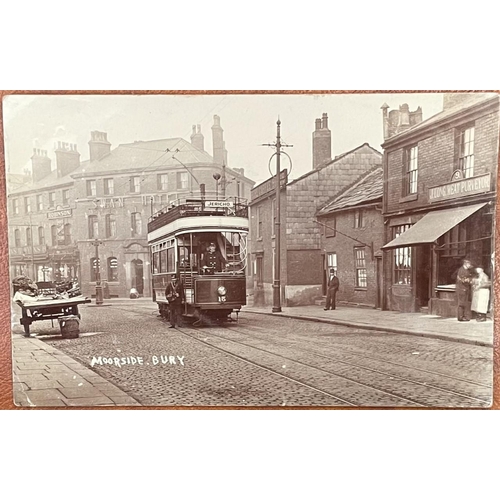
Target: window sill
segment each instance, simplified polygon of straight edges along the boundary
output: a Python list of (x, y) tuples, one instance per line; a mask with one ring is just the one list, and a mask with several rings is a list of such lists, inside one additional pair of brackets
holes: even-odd
[(367, 287), (355, 287), (355, 289), (353, 290), (358, 291), (365, 291), (365, 292), (367, 291)]
[(263, 236), (259, 237), (255, 240), (258, 242), (259, 242), (263, 241), (263, 237), (261, 237)]
[(412, 193), (414, 194), (410, 194), (399, 199), (399, 203), (404, 203), (412, 201), (416, 201), (418, 198), (418, 193)]

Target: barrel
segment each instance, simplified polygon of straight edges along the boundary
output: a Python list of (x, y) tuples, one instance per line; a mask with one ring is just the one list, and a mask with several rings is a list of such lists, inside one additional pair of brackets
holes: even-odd
[(63, 338), (71, 339), (79, 337), (79, 318), (74, 315), (70, 315), (66, 316), (62, 316), (58, 318), (59, 323), (61, 332)]

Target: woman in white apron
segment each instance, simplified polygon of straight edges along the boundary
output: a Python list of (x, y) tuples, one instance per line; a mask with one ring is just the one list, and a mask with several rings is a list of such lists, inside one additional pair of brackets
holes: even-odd
[(472, 298), (471, 310), (476, 312), (476, 319), (478, 322), (482, 322), (486, 321), (486, 313), (488, 312), (488, 308), (490, 296), (490, 288), (491, 284), (488, 277), (482, 268), (476, 268), (477, 276), (472, 281), (472, 289), (473, 293)]

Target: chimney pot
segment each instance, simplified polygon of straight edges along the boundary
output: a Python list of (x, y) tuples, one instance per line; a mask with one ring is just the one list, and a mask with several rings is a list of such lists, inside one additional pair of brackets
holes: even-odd
[(322, 128), (324, 129), (328, 129), (328, 118), (327, 113), (323, 113), (322, 116)]
[(315, 126), (316, 130), (320, 130), (321, 128), (321, 119), (319, 118), (315, 120)]

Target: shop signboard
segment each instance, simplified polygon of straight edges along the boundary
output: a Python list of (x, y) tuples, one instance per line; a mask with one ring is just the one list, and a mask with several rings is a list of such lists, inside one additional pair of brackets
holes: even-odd
[(462, 179), (453, 180), (452, 182), (445, 184), (429, 188), (429, 202), (431, 203), (451, 199), (464, 197), (487, 192), (491, 190), (491, 172), (483, 175)]

